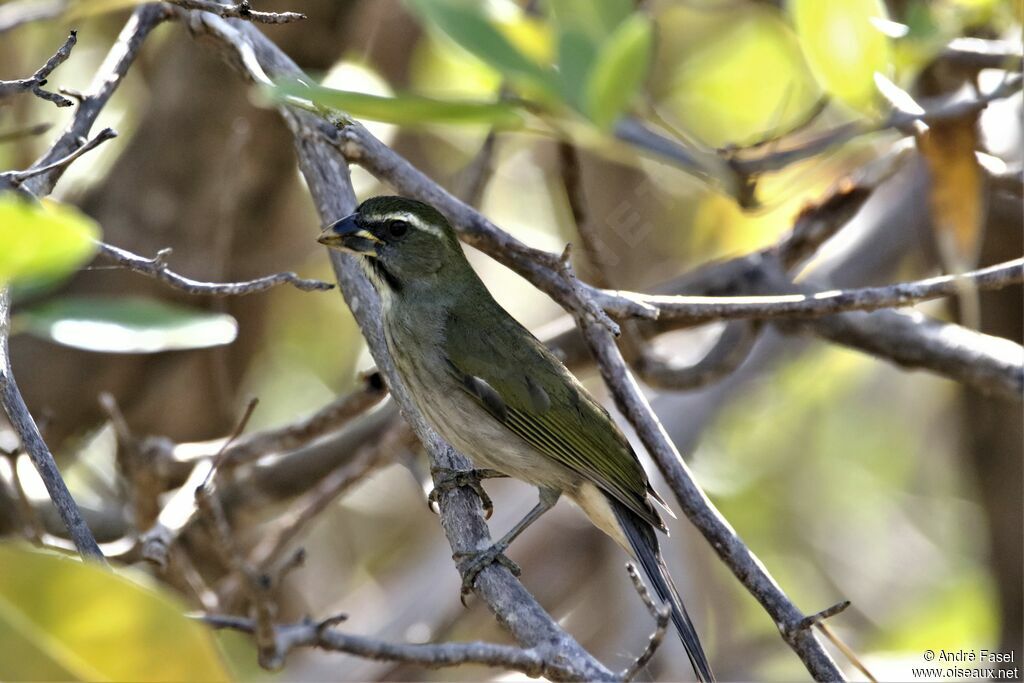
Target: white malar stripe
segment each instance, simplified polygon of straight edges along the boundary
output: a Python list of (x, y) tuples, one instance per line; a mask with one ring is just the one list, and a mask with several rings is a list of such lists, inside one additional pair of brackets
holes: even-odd
[(412, 224), (416, 228), (433, 235), (439, 238), (443, 238), (443, 233), (438, 227), (427, 222), (419, 216), (409, 212), (403, 211), (398, 211), (380, 216), (374, 216), (374, 220), (383, 221), (398, 220)]

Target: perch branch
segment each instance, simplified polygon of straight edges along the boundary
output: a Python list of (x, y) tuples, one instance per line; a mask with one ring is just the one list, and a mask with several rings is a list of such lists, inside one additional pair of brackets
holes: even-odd
[[(523, 646), (548, 648), (557, 655), (546, 675), (555, 680), (575, 679), (606, 680), (614, 678), (613, 674), (584, 649), (552, 619), (506, 568), (492, 565), (479, 573), (474, 589)], [(412, 403), (399, 380), (385, 346), (379, 320), (379, 303), (372, 287), (353, 258), (333, 252), (331, 258), (341, 290), (367, 340), (371, 352), (395, 399), (429, 454), (435, 467), (467, 470), (469, 462), (440, 439), (427, 425)], [(303, 110), (282, 106), (281, 111), (294, 136), (300, 165), (321, 218), (325, 224), (352, 212), (356, 203), (349, 179), (347, 162), (336, 146), (323, 138), (319, 131), (334, 129), (319, 117)], [(221, 19), (205, 13), (187, 13), (182, 16), (194, 33), (212, 38), (233, 65), (252, 81), (260, 83), (267, 74), (273, 77), (303, 77), (301, 70), (266, 37), (243, 22)], [(460, 489), (445, 492), (440, 499), (441, 521), (455, 553), (472, 551), (488, 546), (491, 539), (482, 517), (479, 499), (469, 491)]]
[[(546, 676), (552, 665), (546, 660), (541, 648), (525, 648), (481, 642), (426, 644), (397, 644), (344, 633), (333, 626), (347, 617), (339, 615), (316, 622), (308, 619), (297, 623), (276, 626), (273, 633), (276, 648), (282, 657), (297, 647), (313, 647), (329, 651), (342, 652), (380, 661), (398, 662), (433, 668), (441, 668), (472, 664), (516, 670), (533, 677)], [(252, 620), (233, 616), (207, 614), (199, 616), (200, 620), (215, 628), (254, 633), (258, 627)]]

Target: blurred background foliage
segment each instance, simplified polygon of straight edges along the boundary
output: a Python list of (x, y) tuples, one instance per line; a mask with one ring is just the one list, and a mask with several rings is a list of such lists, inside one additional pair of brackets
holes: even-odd
[[(134, 432), (188, 442), (226, 436), (249, 395), (261, 400), (248, 429), (288, 424), (354, 388), (371, 361), (340, 296), (281, 288), (235, 301), (188, 298), (133, 274), (82, 264), (98, 223), (107, 242), (147, 255), (173, 246), (172, 268), (200, 280), (236, 280), (288, 269), (330, 281), (330, 267), (314, 240), (317, 219), (294, 167), (289, 137), (268, 107), (271, 97), (301, 97), (344, 109), (451, 191), (464, 194), (473, 181), (473, 163), (493, 126), (499, 130), (491, 180), (477, 200), (483, 213), (527, 244), (554, 251), (578, 240), (559, 176), (556, 142), (568, 138), (583, 149), (584, 188), (613, 286), (645, 290), (706, 262), (770, 246), (790, 227), (797, 212), (859, 166), (890, 151), (898, 136), (891, 131), (866, 136), (761, 179), (754, 207), (615, 138), (615, 122), (633, 115), (716, 157), (714, 151), (760, 143), (806, 125), (813, 131), (883, 118), (890, 107), (875, 84), (878, 73), (921, 98), (936, 96), (934, 61), (951, 39), (967, 36), (1020, 40), (1021, 4), (1010, 0), (669, 0), (631, 1), (267, 0), (258, 9), (303, 11), (307, 22), (263, 29), (321, 83), (281, 85), (277, 93), (251, 90), (175, 25), (159, 28), (99, 120), (121, 136), (76, 162), (43, 208), (0, 202), (0, 280), (15, 282), (14, 365), (27, 399), (105, 543), (131, 538), (132, 518), (117, 468), (116, 440), (96, 396), (112, 393)], [(1020, 407), (991, 405), (950, 382), (897, 369), (848, 350), (774, 332), (728, 381), (692, 392), (650, 392), (656, 408), (711, 497), (798, 605), (809, 613), (848, 597), (854, 606), (832, 624), (879, 678), (904, 678), (926, 648), (1020, 648)], [(279, 675), (260, 672), (246, 637), (218, 635), (219, 656), (199, 628), (175, 615), (199, 605), (180, 580), (164, 575), (158, 597), (143, 562), (125, 580), (67, 561), (0, 549), (0, 678), (218, 679), (226, 676), (288, 680), (471, 680), (495, 674), (474, 668), (428, 672), (322, 653), (296, 653)], [(405, 641), (505, 637), (483, 607), (458, 605), (458, 579), (436, 521), (423, 504), (421, 461), (401, 458), (365, 479), (322, 514), (301, 540), (309, 559), (279, 590), (283, 618), (348, 611), (352, 631)], [(512, 548), (528, 588), (608, 665), (620, 667), (642, 646), (651, 623), (624, 576), (618, 550), (565, 504)], [(763, 613), (683, 519), (673, 522), (670, 559), (718, 672), (724, 680), (793, 680), (806, 673)], [(835, 286), (872, 284), (934, 272), (926, 171), (916, 162), (893, 178), (822, 258), (867, 239), (852, 268), (823, 272)], [(67, 15), (0, 34), (0, 78), (24, 77), (45, 61), (72, 27), (80, 42), (50, 85), (84, 89), (123, 22), (127, 4), (77, 0)], [(51, 121), (51, 132), (0, 144), (0, 168), (25, 168), (44, 151), (68, 115), (47, 102), (23, 96), (0, 110), (0, 131)], [(500, 265), (469, 248), (472, 261), (503, 306), (539, 334), (561, 313), (555, 304)], [(1020, 162), (1020, 96), (988, 108), (978, 124), (985, 150)], [(243, 542), (253, 543), (275, 525), (286, 500), (256, 491), (231, 512)], [(1019, 257), (1019, 210), (989, 205), (982, 261)], [(1020, 339), (1020, 290), (982, 298), (987, 331)], [(495, 482), (493, 529), (504, 529), (533, 503), (533, 492), (514, 482)], [(713, 327), (668, 335), (659, 345), (682, 362), (693, 362), (717, 332)], [(671, 681), (690, 675), (678, 643), (667, 642), (643, 675)], [(46, 494), (23, 457), (0, 461), (5, 490), (12, 490), (16, 470), (29, 498), (41, 506)], [(388, 190), (357, 168), (353, 178), (361, 199)], [(210, 586), (224, 569), (200, 566)], [(940, 302), (921, 307), (934, 315), (949, 316)], [(0, 447), (13, 448), (13, 435), (0, 430)], [(581, 377), (600, 395), (599, 378)]]

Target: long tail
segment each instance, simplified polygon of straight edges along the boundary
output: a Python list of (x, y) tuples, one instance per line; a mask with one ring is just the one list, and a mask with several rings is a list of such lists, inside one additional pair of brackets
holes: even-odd
[(682, 642), (699, 681), (712, 683), (715, 679), (695, 629), (680, 598), (665, 564), (661, 557), (658, 541), (654, 528), (628, 508), (616, 501), (609, 498), (610, 503), (622, 530), (629, 542), (647, 578), (659, 598), (670, 605), (672, 620)]

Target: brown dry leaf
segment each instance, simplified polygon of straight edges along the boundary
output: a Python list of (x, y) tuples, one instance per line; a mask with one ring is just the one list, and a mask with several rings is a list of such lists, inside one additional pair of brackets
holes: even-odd
[(936, 239), (945, 270), (953, 274), (973, 269), (977, 263), (983, 220), (983, 172), (975, 154), (978, 144), (977, 111), (957, 119), (937, 121), (917, 137), (918, 147), (928, 166), (931, 178), (929, 202), (937, 235)]

